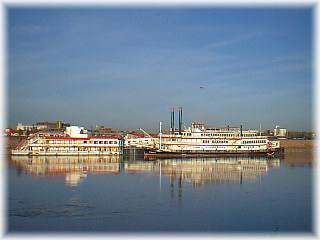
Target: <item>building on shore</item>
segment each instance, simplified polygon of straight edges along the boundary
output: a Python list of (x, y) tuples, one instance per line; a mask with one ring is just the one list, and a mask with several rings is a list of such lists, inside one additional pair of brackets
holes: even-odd
[(287, 136), (287, 129), (283, 128), (279, 128), (281, 127), (277, 125), (274, 130), (274, 136), (280, 138), (286, 138)]
[(47, 121), (43, 122), (39, 122), (34, 125), (36, 129), (43, 130), (64, 130), (71, 125), (69, 124), (71, 123), (65, 123), (60, 120), (58, 120), (54, 122), (49, 122)]
[(19, 131), (30, 131), (34, 130), (35, 126), (34, 128), (34, 125), (25, 125), (21, 123), (18, 123), (16, 127), (16, 130)]
[(120, 130), (118, 129), (114, 129), (100, 125), (96, 125), (94, 129), (93, 127), (91, 130), (91, 134), (95, 136), (108, 136), (118, 134), (120, 133)]
[(38, 122), (34, 124), (30, 125), (27, 124), (25, 125), (21, 123), (18, 123), (16, 127), (16, 130), (22, 135), (28, 135), (28, 133), (32, 133), (40, 131), (63, 131), (68, 127), (71, 125), (69, 123), (65, 123), (59, 120), (58, 121), (52, 122), (44, 121), (46, 122)]

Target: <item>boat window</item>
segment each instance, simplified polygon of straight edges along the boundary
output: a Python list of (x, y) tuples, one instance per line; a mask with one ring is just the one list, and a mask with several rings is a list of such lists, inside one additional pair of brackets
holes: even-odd
[(88, 141), (84, 141), (85, 145), (87, 142)]
[(94, 144), (98, 144), (98, 141), (94, 141)]

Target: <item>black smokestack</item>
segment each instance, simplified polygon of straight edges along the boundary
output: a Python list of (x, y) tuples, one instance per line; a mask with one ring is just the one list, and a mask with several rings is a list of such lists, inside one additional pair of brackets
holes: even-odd
[(242, 125), (240, 125), (240, 135), (242, 138)]
[(182, 127), (183, 120), (182, 113), (183, 115), (182, 110), (182, 106), (181, 108), (181, 129)]
[(175, 125), (174, 127), (175, 123), (174, 125), (175, 121), (174, 114), (174, 109), (173, 107), (172, 116), (172, 128), (174, 133), (175, 129)]
[(179, 133), (181, 136), (181, 108), (180, 106), (178, 110), (179, 114), (179, 120), (178, 118), (179, 122)]
[(171, 120), (170, 118), (170, 130), (172, 133), (173, 127), (173, 112), (171, 108), (170, 116)]

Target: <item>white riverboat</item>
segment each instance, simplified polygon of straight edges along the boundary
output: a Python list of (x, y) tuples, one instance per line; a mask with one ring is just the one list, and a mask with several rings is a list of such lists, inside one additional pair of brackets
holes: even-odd
[(259, 132), (255, 130), (243, 130), (242, 126), (238, 127), (206, 127), (205, 124), (193, 122), (190, 128), (182, 129), (182, 109), (179, 110), (179, 125), (178, 129), (174, 129), (174, 112), (171, 113), (171, 124), (169, 133), (161, 133), (161, 122), (160, 124), (160, 128), (158, 149), (154, 153), (181, 153), (185, 154), (189, 153), (204, 154), (218, 154), (222, 153), (229, 154), (261, 154), (271, 155), (281, 150), (279, 141), (272, 140), (267, 136), (261, 136)]
[(280, 142), (271, 140), (266, 136), (259, 136), (257, 131), (253, 130), (243, 130), (239, 128), (207, 128), (202, 124), (193, 122), (190, 128), (180, 131), (174, 131), (168, 134), (164, 134), (160, 133), (159, 138), (159, 152), (176, 153), (260, 153), (270, 153), (274, 152), (278, 149), (280, 149)]
[(87, 130), (81, 127), (73, 126), (67, 128), (65, 132), (59, 135), (56, 134), (53, 136), (47, 133), (38, 133), (21, 142), (16, 149), (12, 150), (12, 155), (46, 155), (44, 156), (53, 155), (117, 155), (122, 154), (123, 147), (124, 143), (120, 136), (88, 136)]

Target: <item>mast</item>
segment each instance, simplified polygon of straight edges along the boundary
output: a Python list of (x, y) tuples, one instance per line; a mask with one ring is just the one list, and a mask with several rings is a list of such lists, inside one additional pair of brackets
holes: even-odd
[(173, 123), (172, 114), (172, 110), (171, 108), (170, 115), (170, 133), (172, 133), (173, 125), (172, 127)]
[(139, 128), (139, 130), (146, 134), (148, 137), (153, 137), (151, 135), (146, 132), (146, 131), (141, 128)]
[(261, 137), (261, 124), (260, 122), (259, 130), (259, 134)]
[(160, 122), (159, 127), (159, 148), (161, 151), (162, 145), (162, 122)]

